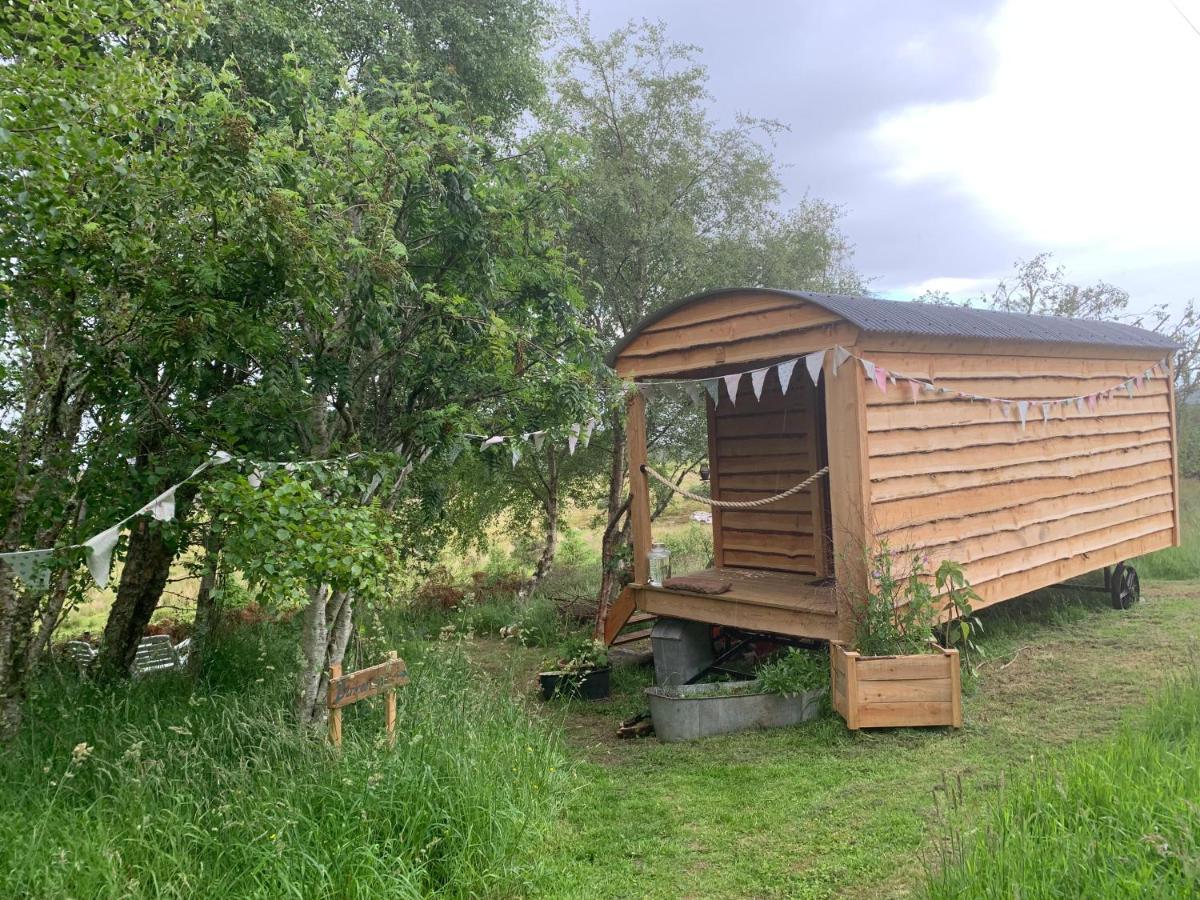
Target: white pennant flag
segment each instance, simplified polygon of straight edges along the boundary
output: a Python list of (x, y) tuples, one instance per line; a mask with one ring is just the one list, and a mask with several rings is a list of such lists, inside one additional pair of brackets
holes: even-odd
[(231, 462), (233, 458), (232, 455), (224, 451), (218, 450), (212, 454), (211, 461), (211, 465), (222, 465)]
[(540, 452), (544, 442), (546, 433), (543, 429), (532, 433), (533, 442), (535, 450)]
[(863, 369), (867, 376), (868, 380), (875, 381), (876, 379), (876, 368), (874, 363), (866, 359), (862, 359), (861, 362)]
[(800, 360), (798, 358), (779, 363), (776, 367), (782, 393), (786, 394), (795, 367)]
[(1041, 408), (1043, 416), (1043, 423), (1048, 424), (1050, 416), (1050, 403), (1042, 403)]
[(1017, 402), (1017, 406), (1021, 427), (1023, 431), (1025, 430), (1028, 411), (1029, 409), (1029, 401), (1026, 400), (1022, 400)]
[(586, 427), (583, 432), (581, 442), (584, 449), (588, 447), (589, 443), (597, 424), (597, 420), (594, 418), (590, 418), (586, 424)]
[(173, 519), (175, 514), (175, 492), (178, 485), (171, 487), (145, 505), (138, 513), (149, 512), (156, 521), (169, 521)]
[(481, 445), (479, 449), (483, 450), (490, 446), (504, 442), (505, 437), (502, 435), (498, 435), (487, 438)]
[(756, 400), (761, 400), (761, 395), (768, 369), (762, 368), (751, 372), (751, 379), (752, 387)]
[(714, 407), (718, 405), (719, 401), (719, 384), (717, 379), (714, 378), (710, 379), (704, 379), (702, 383), (705, 389), (711, 398)]
[(834, 349), (833, 366), (833, 374), (836, 376), (841, 365), (851, 358), (851, 354), (838, 344)]
[(49, 565), (49, 558), (53, 551), (49, 550), (30, 550), (0, 554), (0, 556), (31, 593), (45, 592), (49, 587), (50, 570)]
[(571, 425), (570, 434), (568, 438), (569, 451), (570, 455), (574, 456), (579, 439), (581, 428), (581, 426), (577, 423)]
[(731, 403), (735, 405), (740, 381), (743, 373), (733, 373), (728, 375), (724, 376), (724, 381), (726, 385), (726, 389)]
[(112, 553), (119, 539), (121, 526), (116, 525), (94, 536), (84, 543), (87, 567), (98, 587), (103, 590), (108, 585)]
[(1124, 383), (1124, 386), (1130, 399), (1134, 398), (1134, 393), (1133, 384), (1132, 380), (1129, 380)]
[(824, 349), (806, 355), (805, 360), (807, 369), (814, 386), (818, 384), (826, 353)]
[(1081, 414), (1085, 412), (1085, 400), (1082, 396), (1075, 399), (1075, 404), (1078, 411)]
[(247, 480), (251, 487), (256, 489), (260, 487), (266, 474), (262, 468), (257, 467), (247, 476)]
[(514, 441), (511, 447), (513, 469), (515, 468), (521, 459), (521, 452), (519, 443)]

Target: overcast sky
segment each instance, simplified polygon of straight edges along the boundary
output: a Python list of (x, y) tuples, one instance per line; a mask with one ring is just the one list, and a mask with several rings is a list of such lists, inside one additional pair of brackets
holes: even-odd
[[(662, 19), (673, 39), (701, 46), (717, 117), (727, 120), (739, 111), (784, 121), (792, 129), (776, 143), (791, 200), (809, 193), (845, 207), (844, 228), (856, 246), (856, 266), (882, 295), (905, 298), (935, 287), (963, 297), (980, 293), (1012, 270), (1012, 263), (1042, 250), (1051, 250), (1075, 282), (1106, 280), (1130, 291), (1138, 308), (1200, 297), (1200, 37), (1168, 0), (740, 0), (586, 0), (595, 32), (606, 32), (632, 18)], [(1200, 29), (1200, 0), (1175, 0), (1180, 10)]]

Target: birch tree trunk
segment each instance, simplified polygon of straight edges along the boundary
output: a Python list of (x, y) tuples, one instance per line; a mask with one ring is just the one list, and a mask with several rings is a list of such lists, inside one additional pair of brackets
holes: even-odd
[(316, 726), (325, 723), (328, 713), (325, 701), (327, 695), (329, 666), (343, 662), (352, 629), (353, 597), (346, 591), (331, 591), (327, 584), (311, 590), (308, 603), (304, 611), (301, 649), (304, 660), (296, 702), (296, 717), (302, 725)]

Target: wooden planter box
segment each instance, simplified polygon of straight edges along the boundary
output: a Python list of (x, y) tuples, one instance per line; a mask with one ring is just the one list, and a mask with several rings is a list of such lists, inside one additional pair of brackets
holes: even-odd
[(959, 651), (942, 649), (939, 653), (897, 656), (863, 657), (838, 642), (830, 642), (833, 704), (850, 729), (877, 727), (949, 726), (960, 728), (962, 724)]

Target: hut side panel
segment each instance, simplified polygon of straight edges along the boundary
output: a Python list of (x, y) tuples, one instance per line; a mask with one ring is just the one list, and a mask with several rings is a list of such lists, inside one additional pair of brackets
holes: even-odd
[[(799, 366), (785, 396), (774, 372), (768, 374), (760, 401), (755, 399), (749, 377), (742, 379), (736, 404), (729, 404), (722, 385), (721, 401), (712, 416), (714, 458), (710, 458), (714, 496), (719, 500), (752, 501), (775, 495), (800, 482), (819, 467), (815, 418), (816, 392)], [(714, 541), (720, 565), (816, 574), (822, 558), (815, 535), (821, 533), (820, 495), (811, 489), (754, 510), (722, 510), (714, 519)]]
[(748, 292), (744, 294), (725, 295), (689, 304), (646, 327), (623, 349), (615, 362), (615, 370), (623, 377), (649, 377), (723, 366), (757, 362), (794, 355), (839, 343), (850, 344), (857, 332), (832, 313), (799, 299), (771, 294)]
[[(1159, 376), (1130, 398), (1122, 388), (1098, 404), (1097, 411), (1053, 408), (1048, 422), (1038, 407), (1031, 408), (1022, 432), (1014, 405), (1007, 417), (1001, 405), (923, 393), (915, 400), (903, 381), (883, 393), (873, 385), (865, 386), (872, 530), (894, 548), (910, 547), (928, 554), (934, 567), (945, 558), (961, 562), (986, 605), (1073, 577), (1175, 543), (1176, 492), (1169, 380)], [(1091, 359), (871, 351), (868, 356), (894, 373), (926, 379), (952, 390), (1016, 400), (1083, 395), (1107, 389), (1147, 369), (1153, 358)]]

